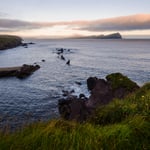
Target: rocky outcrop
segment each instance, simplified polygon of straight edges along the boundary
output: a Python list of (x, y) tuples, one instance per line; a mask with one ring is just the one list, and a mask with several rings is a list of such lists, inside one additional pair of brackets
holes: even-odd
[(28, 65), (24, 64), (23, 66), (17, 67), (2, 68), (0, 68), (0, 77), (5, 77), (16, 76), (18, 78), (25, 78), (32, 74), (32, 73), (40, 68), (40, 66), (38, 65)]
[(25, 47), (23, 48), (28, 48), (28, 45), (32, 45), (36, 43), (30, 42), (28, 43), (22, 43), (21, 46)]
[(19, 78), (24, 78), (30, 75), (34, 72), (40, 68), (40, 66), (38, 65), (28, 65), (24, 64), (19, 71), (18, 70), (16, 76)]
[(87, 79), (87, 87), (89, 90), (91, 94), (89, 98), (88, 99), (85, 97), (80, 97), (78, 98), (74, 96), (68, 95), (70, 96), (65, 99), (62, 99), (58, 101), (59, 111), (60, 115), (65, 119), (72, 120), (76, 120), (81, 122), (87, 119), (90, 114), (100, 105), (105, 105), (107, 104), (115, 98), (117, 98), (121, 99), (128, 95), (129, 94), (137, 90), (139, 87), (136, 83), (132, 81), (127, 77), (123, 75), (120, 73), (115, 73), (107, 76), (106, 75), (106, 80), (102, 79), (99, 79), (95, 77), (91, 77)]
[(0, 50), (3, 50), (18, 47), (16, 46), (21, 46), (22, 44), (22, 38), (18, 37), (18, 36), (4, 35), (0, 35)]
[(87, 119), (88, 114), (89, 116), (89, 111), (87, 107), (86, 106), (86, 100), (81, 98), (77, 98), (76, 96), (71, 96), (66, 99), (60, 99), (58, 105), (59, 112), (62, 118), (66, 119), (67, 120), (75, 120), (79, 122), (81, 122)]

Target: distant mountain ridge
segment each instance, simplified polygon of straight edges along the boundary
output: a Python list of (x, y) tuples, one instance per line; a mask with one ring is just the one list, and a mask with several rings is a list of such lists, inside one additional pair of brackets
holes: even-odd
[(105, 35), (100, 35), (86, 36), (77, 37), (75, 38), (88, 39), (122, 39), (122, 35), (119, 33), (115, 33), (111, 34)]

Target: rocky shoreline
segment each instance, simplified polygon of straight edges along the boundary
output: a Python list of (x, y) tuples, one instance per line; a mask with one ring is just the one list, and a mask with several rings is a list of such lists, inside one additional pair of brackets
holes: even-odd
[(5, 77), (9, 77), (14, 76), (18, 78), (25, 78), (27, 77), (40, 68), (40, 66), (38, 65), (30, 65), (24, 64), (24, 65), (16, 67), (1, 68), (0, 69), (0, 78)]
[(112, 101), (115, 98), (122, 99), (128, 95), (134, 92), (141, 87), (138, 86), (138, 85), (127, 77), (123, 75), (120, 73), (114, 73), (106, 76), (106, 80), (102, 79), (98, 79), (97, 77), (89, 77), (87, 80), (87, 87), (90, 92), (90, 96), (91, 97), (87, 98), (82, 94), (81, 93), (79, 97), (71, 95), (70, 95), (66, 98), (60, 99), (58, 102), (58, 106), (59, 112), (62, 118), (68, 120), (75, 120), (81, 122), (86, 121), (89, 117), (94, 111), (97, 107), (105, 105)]

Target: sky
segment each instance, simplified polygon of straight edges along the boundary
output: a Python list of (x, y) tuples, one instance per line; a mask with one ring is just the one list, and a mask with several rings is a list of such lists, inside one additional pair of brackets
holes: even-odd
[(0, 7), (0, 34), (12, 34), (21, 36), (26, 37), (48, 37), (55, 38), (64, 37), (97, 35), (106, 34), (110, 34), (115, 32), (119, 32), (126, 38), (150, 38), (150, 0), (1, 0)]

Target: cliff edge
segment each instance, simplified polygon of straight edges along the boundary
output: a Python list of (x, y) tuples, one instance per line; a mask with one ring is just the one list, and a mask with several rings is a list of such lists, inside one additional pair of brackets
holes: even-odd
[(8, 35), (0, 35), (0, 50), (3, 50), (17, 47), (18, 46), (22, 45), (22, 38), (18, 36)]

